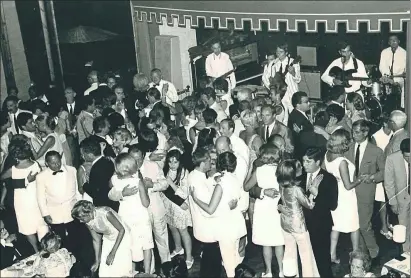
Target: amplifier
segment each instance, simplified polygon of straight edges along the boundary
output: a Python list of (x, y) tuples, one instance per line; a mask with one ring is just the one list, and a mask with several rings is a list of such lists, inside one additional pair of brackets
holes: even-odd
[(299, 55), (302, 57), (301, 66), (311, 66), (316, 67), (317, 65), (317, 48), (315, 47), (297, 46), (297, 55)]
[(312, 99), (321, 99), (321, 75), (320, 71), (302, 71), (300, 72), (301, 76), (301, 81), (299, 84), (299, 90), (307, 93), (308, 97)]

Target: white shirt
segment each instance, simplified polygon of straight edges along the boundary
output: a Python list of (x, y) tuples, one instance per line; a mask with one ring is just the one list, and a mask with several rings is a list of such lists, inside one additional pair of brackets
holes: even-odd
[(308, 119), (308, 117), (306, 113), (296, 108), (295, 109), (299, 112), (305, 117)]
[(97, 82), (96, 83), (92, 83), (90, 87), (84, 92), (84, 96), (87, 96), (88, 95), (93, 91), (97, 89), (98, 89), (99, 86)]
[[(342, 69), (343, 69), (343, 65), (342, 60), (341, 58), (337, 58), (331, 63), (321, 77), (321, 80), (326, 83), (330, 86), (334, 86), (333, 81), (333, 77), (329, 76), (329, 70), (335, 66), (336, 66)], [(355, 92), (360, 93), (358, 94), (363, 95), (361, 91), (357, 92), (360, 89), (361, 85), (369, 87), (370, 85), (367, 84), (367, 81), (361, 81), (351, 80), (347, 82), (352, 86), (349, 88), (345, 88), (345, 93)], [(361, 77), (368, 78), (368, 76), (364, 65), (363, 62), (358, 59), (356, 59), (358, 68), (357, 69), (357, 73), (353, 73), (353, 77)], [(347, 64), (344, 65), (344, 70), (354, 69), (354, 65), (353, 58), (350, 58), (350, 59)]]
[(237, 165), (235, 170), (233, 174), (237, 177), (238, 180), (241, 187), (240, 190), (240, 198), (237, 205), (239, 209), (243, 212), (244, 212), (248, 209), (249, 205), (249, 192), (246, 192), (243, 187), (246, 178), (249, 170), (249, 164), (246, 160), (241, 154), (234, 152), (234, 153), (237, 158)]
[[(212, 78), (217, 78), (234, 69), (233, 65), (228, 54), (221, 52), (218, 56), (213, 53), (209, 54), (206, 59), (205, 66), (207, 76), (214, 77)], [(227, 77), (227, 81), (229, 82), (229, 89), (233, 90), (236, 86), (236, 80), (234, 72)]]
[(246, 143), (240, 138), (237, 135), (233, 134), (229, 137), (231, 143), (233, 152), (243, 157), (248, 165), (250, 161), (250, 150)]
[(75, 100), (74, 102), (70, 104), (68, 103), (66, 103), (66, 104), (68, 111), (69, 113), (71, 109), (73, 114), (74, 114), (75, 106)]
[(168, 84), (168, 90), (166, 93), (166, 102), (170, 105), (174, 106), (174, 103), (178, 101), (178, 95), (177, 91), (175, 87), (171, 82), (163, 80), (160, 80), (159, 84), (157, 85), (153, 82), (149, 83), (150, 88), (155, 87), (160, 91), (161, 96), (163, 96), (163, 94), (162, 90), (164, 85), (167, 84)]
[(318, 168), (315, 172), (311, 173), (308, 173), (307, 176), (306, 187), (308, 191), (309, 187), (308, 189), (310, 178), (311, 176), (311, 182), (313, 182), (315, 178), (316, 178), (319, 173), (319, 172), (321, 169), (322, 168)]
[(239, 137), (240, 136), (240, 132), (244, 130), (245, 130), (245, 128), (242, 122), (241, 123), (241, 118), (237, 118), (239, 119), (234, 120), (235, 127), (234, 130), (234, 134)]
[[(365, 142), (360, 143), (360, 148), (359, 148), (360, 150), (359, 161), (359, 165), (360, 167), (363, 158), (366, 147), (368, 143), (368, 140), (363, 141)], [(358, 143), (355, 143), (354, 154), (354, 159), (355, 159), (357, 152)], [(356, 170), (359, 171), (359, 169)]]
[[(380, 57), (379, 69), (382, 75), (391, 75), (391, 71), (390, 71), (392, 63), (393, 56), (394, 56), (393, 71), (393, 75), (398, 75), (402, 74), (407, 71), (406, 70), (406, 51), (402, 47), (398, 46), (394, 55), (390, 47), (386, 48), (387, 49), (382, 50)], [(400, 79), (402, 80), (404, 78), (394, 78), (394, 81), (397, 82), (396, 79)]]
[[(299, 84), (301, 80), (300, 67), (299, 63), (292, 66), (295, 68), (295, 77), (288, 72), (285, 76), (285, 82), (287, 85), (287, 90), (283, 98), (283, 100), (287, 107), (289, 111), (292, 111), (293, 107), (291, 102), (291, 98), (293, 94), (299, 90), (298, 84)], [(283, 60), (276, 59), (268, 64), (267, 68), (267, 72), (265, 72), (265, 76), (263, 73), (262, 81), (268, 89), (270, 85), (269, 78), (274, 77), (276, 72), (280, 71), (280, 67), (283, 74), (286, 69), (287, 65), (291, 64), (293, 62), (293, 58), (288, 57)]]
[(37, 192), (37, 199), (42, 216), (44, 217), (49, 215), (52, 219), (53, 224), (69, 223), (74, 220), (71, 216), (71, 211), (75, 203), (80, 199), (80, 195), (78, 191), (76, 170), (74, 167), (63, 165), (60, 169), (64, 172), (59, 172), (54, 175), (52, 169), (47, 168), (36, 176)]
[[(192, 215), (193, 231), (194, 237), (198, 240), (202, 242), (208, 243), (215, 242), (214, 220), (212, 215), (210, 215), (204, 211), (194, 202), (192, 197), (189, 195), (189, 202), (191, 214)], [(189, 173), (187, 181), (189, 187), (193, 187), (195, 190), (196, 197), (202, 201), (208, 203), (210, 202), (212, 195), (214, 191), (214, 187), (211, 183), (207, 182), (206, 174), (196, 169)]]
[[(270, 136), (273, 130), (275, 123), (275, 121), (274, 121), (268, 126), (269, 132), (269, 136)], [(268, 138), (265, 138), (266, 136), (267, 125), (264, 125), (264, 138), (266, 142)]]
[(215, 110), (215, 111), (217, 114), (217, 119), (216, 119), (219, 124), (222, 120), (223, 120), (229, 117), (227, 115), (224, 111), (220, 105), (216, 101), (208, 108)]
[(343, 108), (344, 108), (344, 104), (343, 103), (339, 103), (333, 100), (329, 103), (332, 104), (336, 104)]

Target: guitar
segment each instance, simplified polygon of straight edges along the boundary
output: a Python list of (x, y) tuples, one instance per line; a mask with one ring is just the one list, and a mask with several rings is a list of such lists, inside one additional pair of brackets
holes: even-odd
[(236, 71), (237, 68), (235, 66), (233, 69), (216, 78), (211, 77), (213, 81), (214, 82), (219, 79), (225, 79), (231, 74)]
[(177, 91), (177, 95), (179, 96), (190, 91), (190, 86), (188, 85), (184, 88), (186, 89), (184, 89)]
[(301, 63), (302, 59), (300, 55), (298, 55), (291, 63), (286, 66), (284, 73), (283, 73), (279, 71), (275, 73), (275, 75), (269, 78), (270, 83), (270, 87), (277, 81), (275, 80), (280, 80), (280, 78), (283, 80), (285, 80), (285, 77), (288, 72), (289, 72), (289, 68), (297, 64)]
[(354, 69), (344, 70), (337, 66), (335, 66), (329, 70), (329, 76), (341, 81), (343, 83), (340, 85), (346, 88), (349, 88), (353, 85), (351, 85), (347, 82), (352, 80), (359, 81), (366, 81), (370, 80), (370, 79), (374, 81), (372, 77), (353, 77), (352, 75), (358, 71)]

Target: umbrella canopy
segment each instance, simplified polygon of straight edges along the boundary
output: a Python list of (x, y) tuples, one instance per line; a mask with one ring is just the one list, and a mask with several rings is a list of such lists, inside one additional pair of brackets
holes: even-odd
[(93, 42), (104, 41), (114, 39), (120, 36), (120, 35), (112, 32), (95, 27), (87, 26), (81, 26), (81, 25), (71, 29), (63, 31), (59, 34), (59, 43), (64, 44), (81, 44)]

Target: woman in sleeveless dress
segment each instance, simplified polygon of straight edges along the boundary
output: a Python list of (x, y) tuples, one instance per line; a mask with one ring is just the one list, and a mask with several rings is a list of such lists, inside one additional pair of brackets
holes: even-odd
[(72, 217), (87, 225), (93, 239), (93, 245), (95, 253), (95, 261), (90, 270), (94, 273), (99, 269), (99, 277), (132, 277), (132, 259), (130, 233), (129, 228), (121, 219), (115, 211), (108, 207), (96, 207), (89, 201), (82, 200), (76, 203), (72, 210)]
[(219, 243), (221, 255), (224, 265), (226, 271), (227, 277), (234, 277), (237, 265), (241, 263), (241, 259), (239, 251), (239, 247), (240, 239), (247, 234), (245, 221), (239, 206), (231, 210), (228, 204), (234, 200), (238, 201), (241, 194), (241, 190), (240, 182), (234, 174), (235, 169), (237, 165), (237, 159), (233, 153), (229, 152), (224, 152), (218, 156), (217, 163), (217, 170), (220, 171), (213, 176), (215, 187), (209, 204), (203, 202), (197, 198), (192, 188), (190, 193), (195, 203), (208, 214), (214, 217), (216, 225), (215, 238)]
[[(252, 240), (254, 244), (263, 246), (263, 254), (265, 266), (265, 273), (263, 273), (263, 277), (272, 277), (272, 270), (271, 266), (272, 262), (272, 247), (274, 247), (277, 260), (279, 266), (280, 278), (283, 273), (282, 263), (284, 254), (284, 238), (281, 226), (280, 214), (277, 209), (278, 203), (280, 199), (279, 195), (272, 199), (267, 193), (262, 199), (256, 199), (255, 203), (253, 224), (252, 225)], [(260, 160), (263, 164), (262, 166), (258, 167), (244, 186), (244, 190), (248, 191), (256, 184), (263, 189), (263, 192), (274, 191), (279, 192), (279, 185), (275, 174), (280, 158), (280, 150), (276, 147), (265, 143), (260, 150)]]
[(55, 132), (56, 124), (55, 119), (49, 116), (45, 115), (41, 115), (35, 121), (37, 129), (44, 137), (43, 139), (44, 143), (38, 151), (36, 151), (32, 148), (34, 158), (39, 162), (41, 166), (45, 166), (45, 156), (48, 151), (54, 150), (62, 155), (62, 164), (64, 165), (66, 164), (65, 155), (62, 143), (59, 135)]
[[(250, 168), (248, 172), (251, 177), (254, 162), (259, 155), (259, 148), (263, 145), (263, 141), (257, 132), (258, 124), (258, 117), (256, 112), (248, 110), (243, 110), (240, 115), (242, 123), (245, 129), (239, 133), (239, 137), (244, 140), (250, 150)], [(253, 217), (255, 204), (255, 198), (250, 197), (249, 207), (248, 210), (248, 215), (252, 226), (253, 221)]]
[[(37, 201), (36, 180), (36, 176), (41, 170), (41, 168), (37, 162), (31, 160), (31, 148), (26, 138), (17, 139), (14, 139), (9, 149), (9, 155), (13, 157), (17, 162), (16, 165), (7, 170), (2, 174), (1, 179), (2, 181), (11, 177), (14, 190), (14, 207), (16, 214), (19, 233), (24, 234), (36, 253), (39, 251), (38, 243), (38, 239), (40, 239), (48, 232), (48, 228), (42, 217)], [(20, 136), (24, 137), (24, 135), (16, 135)], [(24, 180), (23, 184), (20, 183)]]
[(331, 212), (334, 224), (331, 234), (331, 259), (335, 264), (340, 262), (336, 254), (336, 249), (340, 232), (346, 233), (350, 233), (354, 252), (359, 248), (359, 220), (355, 187), (361, 183), (361, 177), (354, 180), (355, 167), (354, 164), (344, 157), (344, 153), (349, 150), (350, 136), (348, 131), (341, 129), (339, 129), (332, 133), (327, 143), (327, 151), (324, 162), (327, 171), (336, 177), (338, 184), (338, 205), (336, 209)]

